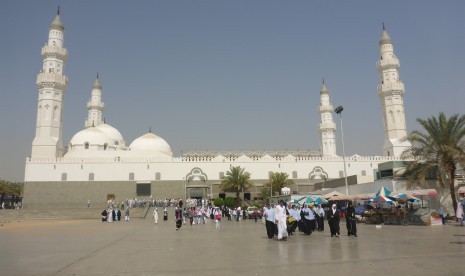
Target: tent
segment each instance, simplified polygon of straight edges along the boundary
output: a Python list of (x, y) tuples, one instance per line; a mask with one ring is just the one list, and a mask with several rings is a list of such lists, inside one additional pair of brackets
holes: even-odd
[(382, 186), (378, 192), (377, 192), (375, 196), (378, 197), (378, 196), (382, 196), (386, 197), (390, 195), (391, 194), (391, 190), (390, 192), (386, 187)]
[(336, 191), (335, 191), (328, 193), (323, 196), (326, 200), (331, 201), (349, 201), (353, 199), (351, 197)]

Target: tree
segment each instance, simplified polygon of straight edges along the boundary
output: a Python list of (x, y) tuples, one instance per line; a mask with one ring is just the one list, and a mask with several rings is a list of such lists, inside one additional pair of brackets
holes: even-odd
[(423, 127), (425, 132), (415, 130), (405, 138), (412, 143), (412, 147), (408, 149), (403, 153), (402, 157), (414, 159), (406, 167), (406, 172), (408, 176), (407, 184), (410, 186), (417, 181), (420, 185), (424, 184), (426, 176), (431, 173), (437, 172), (439, 184), (444, 188), (446, 182), (448, 182), (454, 211), (458, 210), (454, 184), (457, 165), (463, 162), (465, 155), (464, 151), (465, 129), (465, 115), (460, 116), (456, 114), (448, 118), (441, 112), (438, 118), (433, 116), (427, 120), (417, 119), (417, 122)]
[(236, 206), (240, 206), (241, 201), (240, 196), (240, 191), (246, 190), (254, 185), (250, 178), (250, 172), (245, 172), (245, 168), (230, 166), (230, 170), (226, 172), (226, 176), (224, 176), (221, 182), (220, 189), (223, 191), (231, 191), (236, 193)]
[(15, 183), (3, 180), (0, 180), (0, 206), (4, 201), (5, 194), (6, 195), (11, 195), (12, 197), (11, 203), (17, 203), (20, 195), (22, 194), (23, 187), (23, 183)]
[(270, 197), (271, 193), (270, 194), (270, 190), (271, 188), (274, 195), (275, 191), (279, 193), (283, 187), (294, 185), (294, 181), (287, 178), (290, 176), (286, 173), (282, 172), (274, 172), (270, 174), (270, 178), (268, 182), (264, 184), (262, 192), (262, 195), (266, 198)]

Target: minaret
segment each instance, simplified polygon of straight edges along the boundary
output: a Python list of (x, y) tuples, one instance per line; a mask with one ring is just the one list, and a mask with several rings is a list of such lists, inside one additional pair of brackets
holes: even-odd
[(332, 112), (333, 114), (333, 107), (330, 101), (329, 94), (323, 79), (323, 84), (320, 93), (320, 104), (319, 108), (320, 118), (320, 122), (319, 127), (321, 135), (321, 140), (320, 145), (322, 156), (336, 156), (336, 136), (335, 138), (336, 125), (333, 119)]
[(377, 93), (380, 99), (383, 113), (384, 131), (385, 140), (383, 148), (384, 155), (391, 156), (400, 156), (405, 149), (412, 145), (407, 141), (402, 141), (403, 138), (407, 136), (403, 99), (404, 91), (404, 85), (399, 76), (399, 71), (400, 63), (394, 53), (392, 41), (383, 24), (383, 30), (379, 44), (380, 50), (380, 59), (376, 65), (381, 79), (381, 83), (377, 89)]
[(68, 80), (64, 73), (64, 65), (68, 56), (67, 50), (63, 48), (64, 36), (64, 27), (60, 18), (60, 11), (58, 7), (58, 12), (49, 29), (49, 34), (48, 41), (44, 47), (42, 47), (41, 53), (43, 60), (43, 67), (37, 77), (36, 83), (39, 91), (38, 100), (38, 108), (36, 126), (36, 134), (32, 144), (32, 150), (31, 157), (59, 157), (63, 156), (64, 150), (62, 139), (63, 98), (67, 88)]
[(98, 73), (97, 77), (93, 85), (92, 90), (91, 98), (87, 104), (88, 112), (88, 116), (85, 122), (85, 126), (86, 128), (100, 125), (104, 123), (102, 113), (103, 115), (104, 105), (102, 101), (102, 87), (100, 83)]

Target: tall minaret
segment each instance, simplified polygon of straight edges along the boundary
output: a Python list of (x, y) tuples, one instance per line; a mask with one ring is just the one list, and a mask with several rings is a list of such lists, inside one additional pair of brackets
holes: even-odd
[(85, 126), (86, 128), (94, 126), (97, 126), (104, 123), (102, 114), (104, 109), (104, 104), (102, 101), (102, 87), (100, 83), (98, 74), (97, 73), (97, 77), (93, 85), (92, 90), (91, 98), (88, 102), (87, 104), (88, 112), (88, 116), (85, 122)]
[(37, 77), (37, 86), (39, 91), (38, 102), (38, 108), (36, 126), (36, 134), (32, 144), (32, 150), (31, 157), (59, 157), (63, 155), (64, 151), (62, 140), (62, 126), (63, 104), (63, 99), (67, 88), (68, 80), (64, 73), (64, 65), (68, 56), (67, 50), (63, 48), (64, 36), (64, 27), (60, 18), (60, 11), (58, 7), (57, 14), (50, 27), (48, 41), (41, 51), (43, 62), (43, 67)]
[(333, 107), (330, 101), (328, 92), (323, 79), (323, 84), (320, 93), (320, 104), (319, 108), (320, 118), (320, 122), (319, 127), (321, 135), (321, 140), (320, 145), (322, 156), (336, 156), (336, 136), (335, 138), (336, 125), (333, 119), (332, 112), (333, 114)]
[(379, 45), (381, 54), (380, 59), (377, 63), (377, 68), (381, 79), (381, 83), (377, 89), (377, 93), (380, 99), (382, 108), (384, 125), (384, 132), (385, 140), (383, 148), (385, 156), (400, 156), (405, 149), (412, 145), (407, 141), (402, 142), (402, 139), (407, 136), (403, 99), (404, 91), (404, 85), (399, 76), (399, 71), (400, 63), (394, 53), (392, 41), (383, 24), (383, 29)]

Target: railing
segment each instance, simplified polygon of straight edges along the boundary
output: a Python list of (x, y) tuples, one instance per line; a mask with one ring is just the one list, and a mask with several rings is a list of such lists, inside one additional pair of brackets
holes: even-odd
[(68, 55), (67, 49), (54, 46), (44, 45), (41, 50), (41, 54), (43, 57), (49, 55), (56, 55), (60, 57), (65, 60), (67, 59)]

